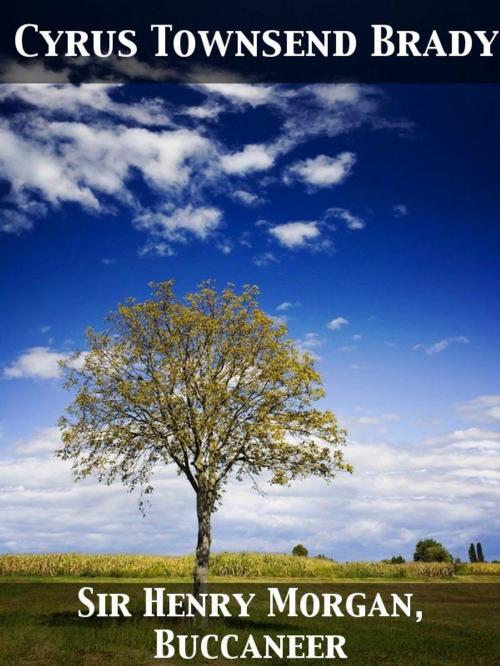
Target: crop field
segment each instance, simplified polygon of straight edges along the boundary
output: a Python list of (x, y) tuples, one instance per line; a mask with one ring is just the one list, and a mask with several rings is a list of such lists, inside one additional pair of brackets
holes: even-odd
[[(401, 564), (393, 564), (377, 562), (354, 562), (340, 563), (321, 558), (309, 558), (278, 554), (248, 553), (216, 553), (211, 558), (211, 575), (215, 577), (244, 579), (285, 578), (334, 580), (345, 579), (401, 579), (416, 580), (464, 578), (471, 576), (500, 577), (500, 564), (491, 563), (463, 564), (413, 562)], [(191, 577), (194, 559), (190, 556), (110, 555), (67, 554), (19, 555), (0, 555), (0, 576), (57, 577), (83, 578), (88, 577), (147, 579), (152, 578), (184, 579)]]

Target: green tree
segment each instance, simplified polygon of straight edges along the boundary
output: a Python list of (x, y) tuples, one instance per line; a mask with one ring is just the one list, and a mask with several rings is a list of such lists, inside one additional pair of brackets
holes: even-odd
[(426, 540), (421, 540), (416, 544), (414, 556), (413, 557), (414, 561), (431, 562), (452, 562), (453, 558), (447, 549), (440, 543), (432, 539), (424, 539)]
[(474, 563), (478, 561), (478, 559), (475, 548), (474, 543), (471, 543), (468, 550), (469, 559), (471, 563)]
[(397, 556), (392, 556), (391, 558), (387, 558), (382, 560), (382, 563), (387, 564), (402, 564), (406, 562), (405, 558), (403, 556), (399, 555)]
[(60, 421), (63, 444), (57, 455), (72, 462), (76, 481), (92, 474), (107, 484), (120, 479), (130, 490), (141, 488), (141, 509), (146, 495), (152, 492), (152, 471), (159, 465), (175, 465), (179, 474), (185, 476), (195, 494), (198, 529), (194, 575), (194, 591), (198, 595), (208, 582), (212, 515), (221, 501), (226, 484), (231, 475), (238, 480), (270, 471), (270, 483), (284, 485), (293, 480), (312, 475), (331, 481), (339, 470), (353, 471), (343, 458), (345, 435), (332, 413), (314, 406), (325, 394), (311, 355), (301, 353), (288, 336), (285, 325), (266, 315), (257, 305), (258, 288), (248, 285), (240, 294), (230, 285), (219, 293), (208, 281), (179, 301), (173, 292), (173, 281), (153, 284), (153, 297), (141, 303), (130, 298), (108, 317), (108, 329), (101, 333), (88, 329), (88, 351), (65, 362), (66, 388), (77, 392)]
[(398, 556), (394, 556), (390, 559), (390, 563), (393, 564), (402, 564), (406, 562), (405, 558), (403, 556), (399, 555)]
[(304, 557), (308, 558), (308, 549), (302, 544), (298, 544), (293, 547), (292, 551), (292, 555), (295, 556)]
[(485, 561), (481, 543), (479, 542), (478, 542), (476, 547), (477, 551), (477, 561), (479, 562), (483, 562)]

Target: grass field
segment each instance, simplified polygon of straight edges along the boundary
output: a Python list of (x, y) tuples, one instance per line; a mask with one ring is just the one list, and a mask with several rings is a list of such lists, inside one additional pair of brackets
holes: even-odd
[[(259, 643), (264, 634), (339, 634), (345, 636), (348, 663), (370, 666), (500, 665), (500, 565), (445, 565), (361, 563), (337, 563), (322, 559), (310, 559), (279, 555), (224, 553), (213, 557), (211, 591), (254, 591), (258, 597), (249, 619), (234, 617), (210, 621), (209, 627), (200, 627), (187, 620), (150, 619), (142, 617), (144, 587), (154, 584), (175, 591), (190, 592), (189, 579), (193, 563), (191, 557), (103, 556), (71, 554), (0, 556), (0, 666), (144, 666), (161, 663), (219, 664), (234, 663), (221, 659), (210, 661), (198, 658), (188, 661), (155, 659), (155, 628), (170, 628), (178, 634), (209, 633), (223, 634), (234, 633), (243, 641), (251, 633)], [(302, 592), (364, 593), (369, 596), (379, 592), (386, 601), (392, 592), (400, 594), (413, 593), (415, 607), (423, 611), (423, 621), (417, 624), (413, 618), (351, 618), (310, 618), (266, 617), (268, 584), (278, 585), (284, 589), (292, 585)], [(132, 598), (133, 618), (78, 618), (78, 590), (83, 583), (96, 591), (125, 592)], [(266, 659), (264, 663), (292, 664), (297, 660)], [(313, 659), (304, 662), (310, 664), (324, 664), (329, 662)]]
[[(418, 624), (411, 618), (287, 618), (268, 618), (264, 595), (258, 602), (249, 619), (235, 617), (212, 621), (206, 629), (185, 620), (148, 619), (141, 617), (142, 585), (128, 585), (121, 582), (110, 585), (91, 583), (96, 591), (127, 591), (132, 599), (133, 617), (121, 619), (101, 618), (82, 619), (77, 617), (77, 594), (79, 586), (74, 584), (55, 584), (13, 583), (5, 580), (0, 586), (0, 664), (8, 666), (144, 666), (161, 663), (183, 664), (180, 659), (155, 661), (155, 628), (171, 628), (178, 634), (204, 633), (236, 634), (244, 641), (251, 632), (259, 643), (264, 634), (339, 634), (345, 636), (348, 663), (377, 666), (402, 665), (428, 666), (449, 665), (476, 665), (493, 666), (500, 663), (500, 585), (446, 585), (426, 583), (386, 583), (382, 585), (364, 583), (296, 584), (303, 591), (375, 594), (380, 591), (385, 600), (392, 589), (414, 593), (415, 607), (423, 611), (423, 621)], [(223, 584), (214, 586), (211, 591), (227, 591), (231, 588), (243, 591), (250, 589), (264, 591), (264, 585), (236, 585)], [(231, 663), (222, 659), (210, 661), (199, 658), (186, 662), (192, 664)], [(188, 585), (173, 585), (162, 581), (171, 590), (189, 590)], [(293, 660), (274, 659), (263, 663), (291, 664)], [(309, 664), (329, 663), (319, 660), (307, 660)]]

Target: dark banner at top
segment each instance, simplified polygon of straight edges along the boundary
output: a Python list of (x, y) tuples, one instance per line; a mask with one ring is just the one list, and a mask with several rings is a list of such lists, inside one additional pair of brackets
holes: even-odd
[(427, 2), (411, 3), (351, 1), (337, 2), (333, 1), (254, 3), (245, 7), (238, 3), (148, 2), (64, 4), (57, 1), (39, 3), (19, 2), (2, 21), (0, 32), (0, 74), (2, 82), (97, 82), (101, 81), (182, 82), (194, 83), (235, 81), (278, 82), (333, 82), (337, 81), (382, 82), (496, 82), (500, 80), (500, 13), (497, 2)]

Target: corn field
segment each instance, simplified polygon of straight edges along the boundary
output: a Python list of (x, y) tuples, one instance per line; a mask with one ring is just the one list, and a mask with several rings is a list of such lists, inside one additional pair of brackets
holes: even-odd
[[(308, 578), (312, 579), (389, 578), (417, 579), (451, 577), (457, 573), (461, 575), (500, 575), (500, 564), (454, 565), (450, 563), (431, 563), (415, 562), (400, 564), (373, 562), (356, 562), (338, 563), (327, 559), (298, 557), (281, 554), (243, 553), (217, 553), (212, 555), (210, 565), (211, 576), (218, 577), (259, 579), (264, 578)], [(192, 556), (108, 555), (68, 554), (52, 554), (0, 555), (0, 576), (82, 577), (141, 578), (163, 577), (173, 579), (191, 578), (194, 561)]]
[(481, 563), (477, 563), (469, 564), (466, 563), (457, 565), (457, 572), (461, 575), (485, 575), (496, 576), (500, 575), (500, 562), (485, 563)]

